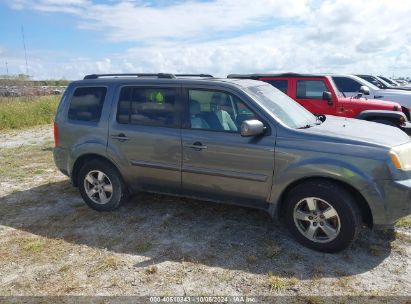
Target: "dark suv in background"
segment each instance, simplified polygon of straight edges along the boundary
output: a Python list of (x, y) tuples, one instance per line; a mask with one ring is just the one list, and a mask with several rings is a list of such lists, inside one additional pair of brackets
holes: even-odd
[(305, 246), (325, 252), (334, 252), (344, 249), (354, 241), (363, 224), (376, 228), (390, 227), (401, 217), (411, 213), (411, 143), (409, 137), (397, 128), (364, 121), (330, 116), (320, 120), (286, 95), (265, 82), (251, 80), (211, 78), (205, 75), (139, 74), (88, 75), (83, 80), (72, 82), (63, 95), (55, 117), (55, 142), (54, 157), (57, 167), (70, 178), (90, 207), (102, 211), (113, 210), (126, 200), (129, 194), (138, 191), (154, 192), (236, 204), (261, 209), (282, 220), (296, 239)]

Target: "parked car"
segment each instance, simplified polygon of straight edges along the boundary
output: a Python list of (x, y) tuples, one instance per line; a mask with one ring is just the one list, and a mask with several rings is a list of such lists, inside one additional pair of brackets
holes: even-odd
[(132, 192), (144, 191), (191, 197), (252, 207), (268, 211), (273, 217), (282, 220), (296, 240), (307, 247), (326, 252), (337, 252), (349, 246), (355, 239), (364, 223), (376, 229), (391, 227), (398, 219), (411, 213), (411, 140), (403, 131), (386, 125), (352, 119), (328, 116), (323, 122), (290, 98), (269, 84), (260, 81), (203, 77), (179, 77), (172, 74), (107, 74), (86, 76), (83, 80), (72, 82), (62, 96), (55, 118), (54, 131), (55, 141), (54, 160), (60, 171), (69, 176), (86, 203), (95, 210), (108, 211), (118, 208)]
[(337, 89), (330, 76), (326, 76), (311, 74), (281, 73), (283, 74), (236, 74), (228, 75), (228, 78), (250, 79), (261, 80), (271, 84), (285, 93), (315, 115), (325, 114), (360, 119), (382, 123), (398, 127), (407, 133), (411, 135), (411, 125), (408, 121), (409, 113), (408, 109), (402, 109), (401, 105), (397, 103), (387, 101), (363, 98), (363, 94), (368, 95), (366, 90), (362, 94), (347, 98)]
[(358, 95), (361, 87), (367, 87), (369, 94), (369, 98), (378, 99), (385, 99), (397, 102), (403, 107), (403, 111), (407, 116), (410, 121), (409, 113), (411, 108), (411, 91), (402, 90), (394, 89), (380, 89), (371, 83), (361, 78), (354, 75), (331, 75), (334, 82), (339, 90), (346, 96), (354, 96)]
[(380, 75), (381, 76), (377, 76), (380, 78), (389, 83), (390, 85), (395, 87), (400, 85), (399, 83), (392, 79), (391, 78)]
[(358, 74), (354, 76), (357, 76), (371, 83), (381, 89), (387, 89), (404, 90), (411, 91), (411, 87), (405, 85), (399, 86), (393, 86), (388, 83), (382, 79), (377, 76), (360, 74)]

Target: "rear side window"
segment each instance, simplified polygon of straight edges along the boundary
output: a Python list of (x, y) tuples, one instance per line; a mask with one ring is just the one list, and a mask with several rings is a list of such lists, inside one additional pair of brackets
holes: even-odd
[(358, 92), (360, 88), (361, 84), (354, 80), (349, 78), (343, 77), (333, 77), (334, 82), (338, 88), (339, 91), (344, 92)]
[(271, 80), (262, 80), (270, 84), (284, 93), (287, 94), (288, 90), (288, 81), (286, 80), (273, 80), (269, 79)]
[(107, 90), (107, 88), (103, 87), (82, 87), (75, 90), (71, 100), (68, 115), (69, 120), (86, 121), (97, 122), (100, 120), (102, 108), (103, 106)]
[(328, 90), (327, 89), (325, 83), (321, 80), (298, 80), (296, 86), (296, 98), (305, 99), (322, 99), (323, 92)]
[(169, 127), (178, 127), (178, 121), (176, 113), (176, 100), (177, 92), (175, 88), (152, 88), (130, 87), (122, 87), (118, 103), (117, 121), (122, 124), (128, 124), (145, 125)]

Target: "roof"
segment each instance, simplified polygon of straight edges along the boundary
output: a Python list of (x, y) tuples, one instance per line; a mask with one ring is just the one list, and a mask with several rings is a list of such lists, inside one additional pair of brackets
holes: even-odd
[(298, 77), (323, 77), (329, 74), (304, 74), (288, 72), (286, 73), (271, 73), (263, 74), (265, 73), (258, 74), (260, 73), (248, 74), (231, 74), (227, 76), (227, 78), (248, 79), (257, 79), (267, 77), (267, 78), (272, 77), (285, 77), (289, 78)]

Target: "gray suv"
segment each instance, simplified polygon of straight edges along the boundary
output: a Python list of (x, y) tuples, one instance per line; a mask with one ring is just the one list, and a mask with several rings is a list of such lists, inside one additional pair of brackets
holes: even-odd
[(391, 227), (398, 219), (411, 213), (411, 142), (409, 137), (397, 128), (359, 120), (326, 116), (316, 117), (286, 95), (267, 83), (251, 80), (213, 78), (204, 75), (141, 74), (93, 74), (70, 84), (62, 97), (55, 119), (55, 142), (54, 157), (57, 167), (72, 180), (73, 185), (78, 187), (84, 200), (91, 208), (101, 211), (113, 210), (126, 200), (129, 194), (138, 191), (156, 192), (252, 207), (268, 211), (273, 217), (282, 220), (296, 239), (305, 246), (324, 252), (337, 252), (349, 246), (355, 239), (363, 224), (376, 228)]

